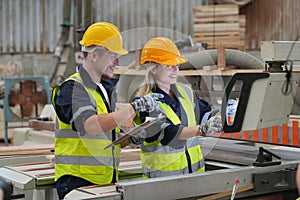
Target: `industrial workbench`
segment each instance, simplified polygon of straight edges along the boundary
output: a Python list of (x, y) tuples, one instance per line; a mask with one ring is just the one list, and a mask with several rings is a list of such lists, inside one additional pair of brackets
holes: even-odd
[[(172, 176), (160, 178), (142, 179), (140, 161), (133, 160), (126, 162), (120, 164), (120, 172), (121, 180), (114, 185), (85, 187), (76, 189), (70, 192), (65, 199), (117, 199), (121, 200), (142, 199), (185, 199), (190, 198), (194, 199), (209, 198), (213, 199), (215, 197), (227, 199), (230, 194), (236, 180), (240, 181), (239, 187), (240, 191), (236, 194), (236, 198), (247, 197), (252, 197), (258, 195), (274, 194), (280, 192), (284, 194), (287, 190), (296, 196), (296, 191), (295, 174), (298, 163), (300, 163), (300, 148), (270, 145), (259, 143), (217, 138), (206, 137), (201, 139), (203, 156), (205, 157), (206, 167), (206, 172), (177, 176)], [(45, 190), (45, 199), (56, 199), (53, 195), (54, 179), (54, 169), (51, 163), (31, 163), (27, 164), (7, 166), (0, 168), (0, 172), (1, 176), (12, 183), (17, 188), (24, 190)], [(259, 155), (261, 147), (273, 153), (263, 155), (263, 162), (259, 163)], [(134, 150), (136, 154), (139, 150)]]

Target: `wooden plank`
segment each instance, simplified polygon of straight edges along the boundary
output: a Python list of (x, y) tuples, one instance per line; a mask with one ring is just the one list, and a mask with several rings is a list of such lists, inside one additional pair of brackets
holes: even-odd
[(222, 45), (226, 47), (227, 48), (240, 48), (244, 47), (244, 41), (227, 41), (219, 40), (216, 38), (217, 39), (213, 42), (200, 41), (196, 40), (198, 42), (202, 42), (202, 43), (204, 42), (209, 44), (208, 49), (215, 48)]
[(246, 25), (246, 16), (244, 15), (238, 15), (238, 20), (240, 27), (245, 27)]
[(200, 17), (207, 17), (216, 16), (220, 16), (231, 15), (238, 14), (238, 11), (236, 12), (228, 10), (227, 11), (223, 11), (215, 12), (216, 13), (212, 12), (200, 12), (194, 13), (195, 16)]
[(195, 38), (196, 41), (203, 43), (208, 43), (210, 45), (216, 45), (220, 46), (218, 45), (237, 46), (244, 45), (244, 41), (238, 40), (229, 40), (229, 39), (225, 41), (221, 38), (222, 39), (217, 38), (213, 39), (215, 40), (211, 39), (212, 40), (208, 39), (198, 40), (198, 38)]
[(194, 32), (211, 31), (231, 31), (235, 30), (239, 31), (239, 23), (215, 23), (211, 24), (194, 24)]
[(135, 52), (135, 69), (139, 70), (140, 66), (140, 65), (139, 62), (140, 64), (141, 54), (141, 49), (137, 49)]
[(208, 11), (219, 10), (217, 11), (226, 10), (234, 9), (238, 8), (238, 5), (234, 4), (219, 4), (217, 5), (209, 5), (195, 6), (194, 9), (196, 11)]
[(209, 37), (216, 36), (214, 37), (224, 36), (231, 35), (229, 36), (234, 36), (238, 35), (238, 36), (240, 35), (240, 31), (221, 31), (215, 32), (208, 31), (204, 32), (194, 32), (194, 37)]
[(208, 16), (202, 17), (204, 16), (198, 16), (198, 13), (195, 14), (193, 19), (194, 23), (204, 23), (221, 22), (239, 22), (239, 16), (237, 15), (226, 15), (222, 16), (224, 15), (216, 16)]
[[(179, 71), (179, 75), (184, 76), (231, 76), (235, 74), (236, 73), (260, 73), (264, 71), (264, 69), (234, 69), (230, 70), (214, 70), (210, 71), (202, 70), (181, 70)], [(117, 75), (140, 75), (144, 76), (146, 74), (146, 70), (139, 70), (139, 71), (132, 69), (116, 69), (114, 74)], [(300, 71), (300, 69), (295, 68), (294, 71), (296, 70)]]
[(226, 61), (225, 50), (225, 46), (219, 46), (217, 50), (218, 57), (217, 60), (217, 66), (219, 70), (224, 70), (224, 69), (226, 66)]
[[(223, 192), (212, 195), (207, 196), (202, 198), (197, 199), (199, 200), (209, 200), (218, 199), (223, 197), (230, 196), (232, 192), (232, 190), (224, 192)], [(237, 193), (243, 192), (245, 191), (252, 190), (254, 188), (254, 184), (250, 184), (242, 187), (238, 187), (237, 190), (236, 194)]]
[(28, 123), (29, 123), (29, 127), (34, 129), (37, 130), (43, 130), (54, 131), (55, 129), (55, 125), (54, 121), (49, 121), (33, 120), (29, 120)]
[(27, 152), (25, 151), (40, 150), (50, 150), (54, 149), (54, 144), (32, 144), (34, 145), (27, 146), (23, 145), (25, 146), (2, 146), (0, 147), (0, 151), (1, 153), (12, 152), (22, 151)]
[(239, 15), (239, 19), (240, 33), (240, 38), (241, 40), (245, 40), (246, 28), (246, 16), (244, 15)]
[(241, 40), (240, 40), (240, 36), (238, 35), (239, 36), (230, 35), (226, 36), (222, 36), (214, 37), (215, 36), (209, 37), (195, 37), (194, 40), (208, 43), (209, 42), (217, 42), (221, 41), (224, 45), (226, 42), (233, 41), (243, 41)]
[(214, 16), (223, 15), (232, 15), (237, 14), (239, 13), (239, 9), (238, 5), (232, 4), (221, 4), (219, 5), (215, 5), (201, 6), (197, 6), (193, 8), (193, 12), (194, 14), (197, 13), (197, 15), (202, 17), (205, 16), (209, 16), (216, 15)]

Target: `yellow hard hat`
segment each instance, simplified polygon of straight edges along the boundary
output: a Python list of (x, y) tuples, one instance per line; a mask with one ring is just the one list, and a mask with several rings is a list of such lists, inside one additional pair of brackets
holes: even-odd
[(87, 30), (85, 32), (83, 36), (81, 41), (79, 42), (82, 46), (83, 51), (86, 51), (86, 47), (95, 46), (100, 46), (105, 48), (114, 53), (125, 55), (123, 54), (128, 54), (128, 51), (123, 48), (123, 44), (121, 35), (118, 28), (114, 25), (110, 23), (106, 22), (98, 22), (89, 26)]
[(181, 64), (187, 62), (187, 60), (181, 56), (179, 51), (173, 41), (168, 38), (164, 37), (157, 37), (149, 40), (145, 45), (142, 50), (141, 60), (141, 64), (143, 64), (146, 62), (154, 62), (165, 65), (171, 66)]

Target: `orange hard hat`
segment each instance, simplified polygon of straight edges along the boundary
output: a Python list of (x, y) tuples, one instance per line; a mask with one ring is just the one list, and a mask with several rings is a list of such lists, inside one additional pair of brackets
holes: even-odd
[(123, 48), (123, 44), (121, 35), (118, 28), (114, 25), (110, 23), (106, 22), (98, 22), (93, 24), (88, 27), (79, 43), (82, 45), (82, 50), (86, 52), (87, 47), (94, 46), (100, 46), (105, 48), (114, 53), (123, 55), (128, 53), (128, 51)]
[(168, 38), (164, 37), (157, 37), (149, 40), (145, 45), (142, 50), (141, 60), (141, 64), (143, 64), (146, 62), (153, 62), (165, 65), (170, 66), (181, 64), (187, 62), (187, 60), (181, 56), (179, 51), (173, 41)]

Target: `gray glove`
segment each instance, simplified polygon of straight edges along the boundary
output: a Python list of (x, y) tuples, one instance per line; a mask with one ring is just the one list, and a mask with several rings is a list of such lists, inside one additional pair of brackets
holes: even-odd
[(155, 93), (151, 93), (153, 94), (148, 94), (143, 97), (140, 98), (133, 101), (131, 104), (133, 107), (136, 113), (143, 112), (150, 112), (156, 109), (158, 109), (158, 105), (159, 106), (156, 100), (157, 98), (161, 98), (165, 97), (161, 94)]
[(217, 115), (213, 116), (208, 120), (205, 122), (203, 122), (200, 126), (200, 133), (205, 135), (208, 134), (221, 132), (223, 129), (222, 121), (221, 119), (221, 115)]
[(133, 145), (136, 145), (137, 146), (142, 144), (144, 140), (143, 138), (136, 136), (131, 136), (128, 138), (128, 142)]

